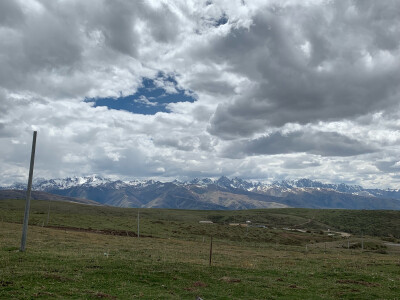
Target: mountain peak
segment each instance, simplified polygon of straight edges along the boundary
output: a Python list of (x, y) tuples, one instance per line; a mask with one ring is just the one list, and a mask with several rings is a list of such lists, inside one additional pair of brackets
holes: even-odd
[(220, 186), (223, 187), (231, 187), (232, 182), (229, 178), (225, 176), (221, 176), (215, 183)]
[(210, 184), (212, 184), (215, 182), (209, 178), (201, 178), (203, 179), (197, 178), (195, 178), (188, 183), (190, 184), (201, 185), (206, 186)]

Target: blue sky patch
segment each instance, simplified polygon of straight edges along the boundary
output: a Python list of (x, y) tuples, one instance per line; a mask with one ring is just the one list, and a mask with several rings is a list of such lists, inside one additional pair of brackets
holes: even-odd
[(170, 112), (167, 108), (167, 104), (181, 102), (193, 102), (196, 100), (195, 95), (193, 92), (178, 88), (176, 80), (170, 76), (163, 76), (161, 73), (157, 78), (153, 79), (147, 78), (143, 78), (141, 86), (138, 89), (135, 94), (123, 97), (115, 98), (94, 98), (86, 99), (85, 102), (92, 102), (94, 107), (104, 106), (110, 109), (123, 110), (137, 114), (152, 115), (156, 114), (158, 112)]

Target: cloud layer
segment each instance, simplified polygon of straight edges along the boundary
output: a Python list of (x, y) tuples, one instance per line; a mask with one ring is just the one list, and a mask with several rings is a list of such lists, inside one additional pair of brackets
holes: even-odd
[[(2, 184), (26, 179), (32, 131), (39, 130), (35, 176), (50, 178), (97, 173), (102, 175), (129, 178), (139, 177), (184, 178), (227, 175), (260, 180), (307, 177), (324, 181), (355, 183), (366, 186), (395, 187), (399, 186), (400, 124), (399, 120), (400, 80), (400, 3), (396, 1), (233, 1), (88, 1), (0, 0), (0, 168)], [(151, 115), (135, 113), (96, 106), (85, 99), (128, 99), (143, 87), (143, 78), (148, 78), (171, 99), (177, 91), (187, 91), (196, 101), (169, 101), (164, 110)], [(158, 99), (137, 98), (131, 105), (155, 104)]]

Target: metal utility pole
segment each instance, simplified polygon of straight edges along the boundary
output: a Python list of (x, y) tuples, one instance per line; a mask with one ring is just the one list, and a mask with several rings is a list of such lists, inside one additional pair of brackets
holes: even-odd
[(24, 218), (22, 236), (20, 250), (22, 252), (25, 252), (27, 233), (29, 219), (30, 203), (31, 193), (32, 183), (34, 164), (35, 153), (36, 143), (37, 131), (33, 131), (33, 138), (31, 154), (30, 166), (28, 184), (26, 197), (26, 201)]

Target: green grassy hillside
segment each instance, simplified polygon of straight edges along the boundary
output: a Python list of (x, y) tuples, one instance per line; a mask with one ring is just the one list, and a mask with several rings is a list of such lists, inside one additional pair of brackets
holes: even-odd
[[(0, 299), (68, 299), (194, 299), (198, 296), (204, 299), (337, 299), (395, 299), (400, 293), (397, 283), (400, 279), (399, 267), (400, 247), (387, 245), (385, 240), (397, 241), (396, 225), (399, 219), (395, 212), (385, 211), (356, 211), (292, 209), (253, 210), (247, 211), (201, 211), (146, 209), (140, 209), (140, 228), (141, 238), (137, 238), (137, 209), (126, 209), (44, 201), (32, 201), (26, 253), (18, 252), (24, 207), (24, 200), (1, 200), (0, 208)], [(358, 232), (370, 218), (376, 219), (375, 233), (384, 232), (384, 239), (377, 236), (357, 236), (343, 237), (334, 231), (349, 228)], [(248, 219), (254, 224), (268, 228), (232, 226), (228, 223), (245, 223)], [(209, 267), (210, 236), (214, 237), (212, 264)], [(199, 224), (200, 220), (213, 220), (215, 224)], [(389, 227), (378, 226), (379, 220), (388, 222)], [(48, 225), (47, 220), (49, 205), (50, 211)], [(356, 226), (352, 229), (352, 219)]]
[[(311, 209), (272, 209), (229, 211), (210, 211), (159, 209), (140, 209), (141, 223), (141, 232), (145, 234), (159, 237), (182, 236), (203, 235), (232, 233), (239, 230), (231, 226), (222, 226), (231, 223), (244, 223), (249, 220), (252, 225), (264, 225), (269, 228), (281, 229), (286, 227), (308, 230), (314, 232), (330, 230), (335, 231), (343, 231), (358, 235), (365, 235), (400, 238), (400, 211), (315, 210)], [(132, 209), (101, 206), (80, 205), (62, 202), (32, 201), (30, 219), (30, 224), (42, 225), (100, 229), (111, 229), (131, 231), (137, 232), (137, 209)], [(25, 200), (0, 200), (0, 218), (9, 222), (22, 222), (24, 210)], [(266, 231), (259, 228), (250, 228), (258, 234), (254, 239), (259, 239)], [(210, 226), (198, 224), (202, 220), (210, 220), (217, 224)], [(47, 219), (50, 206), (50, 211), (48, 224)]]

